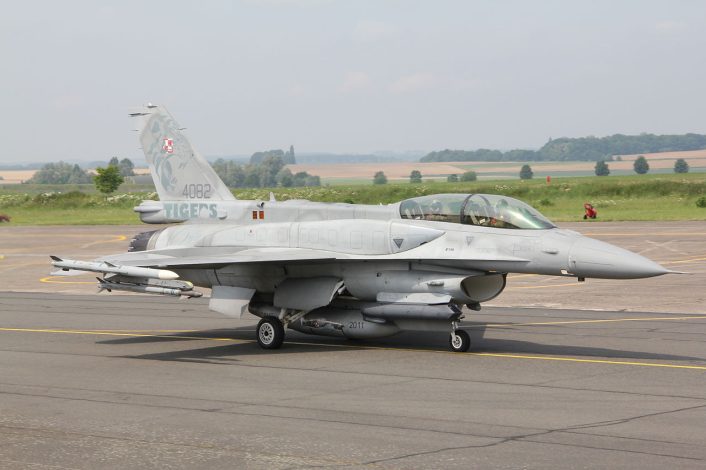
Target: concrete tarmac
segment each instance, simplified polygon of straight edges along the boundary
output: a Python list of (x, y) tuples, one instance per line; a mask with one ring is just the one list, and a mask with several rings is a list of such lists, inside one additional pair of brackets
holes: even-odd
[(545, 276), (511, 275), (505, 292), (479, 312), (469, 312), (463, 327), (477, 333), (480, 323), (488, 326), (484, 337), (469, 354), (447, 353), (447, 336), (436, 333), (407, 333), (374, 342), (336, 340), (290, 332), (281, 351), (262, 351), (254, 341), (255, 316), (236, 321), (208, 311), (205, 299), (179, 300), (154, 296), (96, 294), (93, 276), (49, 277), (48, 254), (84, 259), (124, 251), (131, 236), (150, 227), (1, 227), (0, 244), (0, 468), (310, 468), (314, 467), (393, 468), (700, 468), (706, 467), (706, 249), (706, 222), (561, 224), (593, 237), (639, 252), (673, 269), (692, 273), (634, 281), (576, 281)]
[(208, 312), (205, 299), (185, 301), (158, 297), (74, 295), (0, 292), (0, 467), (5, 468), (465, 468), (705, 468), (706, 459), (706, 315), (486, 308), (471, 319), (490, 325), (471, 353), (448, 353), (445, 334), (409, 333), (374, 342), (355, 342), (290, 333), (281, 351), (262, 351), (253, 340), (256, 318), (230, 319)]

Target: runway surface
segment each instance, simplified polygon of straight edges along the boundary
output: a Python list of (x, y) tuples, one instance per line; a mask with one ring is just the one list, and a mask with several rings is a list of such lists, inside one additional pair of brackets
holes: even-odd
[(203, 299), (189, 301), (135, 296), (85, 296), (27, 293), (0, 293), (0, 346), (0, 468), (312, 468), (665, 468), (703, 468), (706, 464), (706, 315), (486, 308), (472, 320), (489, 324), (485, 337), (470, 354), (445, 352), (447, 337), (437, 334), (406, 333), (380, 342), (351, 342), (289, 333), (283, 350), (264, 352), (253, 342), (255, 317), (235, 321), (209, 312)]
[(706, 468), (706, 222), (561, 224), (590, 236), (639, 252), (672, 269), (691, 273), (634, 281), (587, 280), (584, 284), (547, 276), (510, 275), (506, 292), (478, 312), (470, 312), (463, 326), (476, 334), (487, 324), (486, 334), (467, 355), (447, 352), (447, 337), (441, 334), (409, 333), (374, 342), (353, 342), (290, 333), (282, 350), (266, 353), (254, 343), (255, 317), (233, 320), (208, 311), (205, 299), (180, 300), (127, 294), (96, 294), (92, 275), (64, 278), (49, 276), (48, 254), (87, 260), (108, 253), (124, 252), (131, 236), (152, 227), (1, 227), (0, 244), (0, 468), (312, 468), (626, 468)]

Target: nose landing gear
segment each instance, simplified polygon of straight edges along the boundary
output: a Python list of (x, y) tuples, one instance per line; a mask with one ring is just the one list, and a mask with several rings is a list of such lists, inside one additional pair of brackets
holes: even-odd
[(452, 322), (452, 329), (449, 340), (450, 350), (454, 352), (467, 352), (470, 347), (471, 343), (470, 337), (468, 333), (464, 330), (458, 329), (458, 325), (457, 322)]

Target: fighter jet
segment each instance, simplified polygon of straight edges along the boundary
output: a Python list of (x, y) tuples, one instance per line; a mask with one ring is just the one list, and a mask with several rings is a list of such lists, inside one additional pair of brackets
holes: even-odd
[(482, 304), (503, 293), (509, 273), (539, 274), (577, 278), (634, 279), (663, 275), (671, 271), (636, 253), (559, 228), (527, 203), (506, 196), (487, 194), (441, 194), (418, 197), (387, 205), (368, 205), (265, 200), (236, 200), (205, 160), (193, 149), (175, 121), (163, 107), (151, 105), (131, 115), (141, 118), (140, 138), (161, 201), (144, 202), (137, 209), (145, 222), (187, 222), (139, 234), (131, 241), (128, 252), (85, 262), (52, 257), (52, 264), (62, 273), (99, 272), (98, 286), (101, 291), (126, 291), (186, 297), (201, 297), (200, 287), (210, 289), (209, 309), (239, 319), (246, 311), (261, 318), (254, 335), (262, 349), (277, 349), (283, 344), (286, 330), (354, 339), (381, 338), (409, 330), (448, 333), (451, 351), (468, 351), (472, 337), (458, 325), (466, 312), (480, 310)]

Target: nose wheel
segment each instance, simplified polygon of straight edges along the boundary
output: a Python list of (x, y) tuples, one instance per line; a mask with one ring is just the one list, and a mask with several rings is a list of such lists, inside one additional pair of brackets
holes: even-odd
[(466, 331), (458, 329), (454, 329), (450, 335), (449, 343), (451, 351), (458, 352), (467, 352), (470, 347), (471, 342), (469, 334)]
[(276, 349), (280, 348), (284, 340), (285, 332), (282, 322), (277, 317), (265, 317), (258, 323), (256, 333), (258, 344), (264, 349)]

